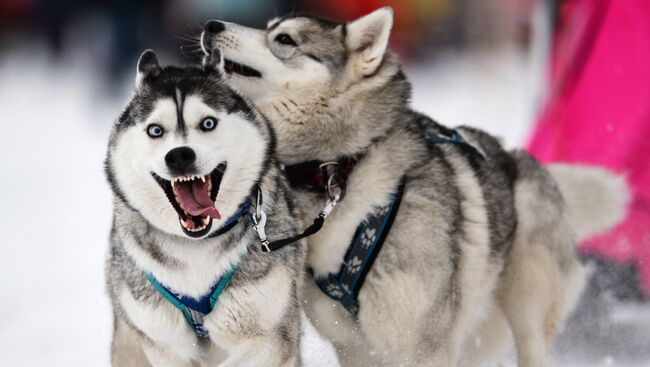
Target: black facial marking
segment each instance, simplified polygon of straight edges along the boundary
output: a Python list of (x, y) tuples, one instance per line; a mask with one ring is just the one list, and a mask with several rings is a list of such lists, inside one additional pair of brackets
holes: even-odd
[(254, 121), (256, 120), (253, 115), (252, 109), (249, 105), (241, 96), (237, 94), (233, 94), (232, 97), (233, 103), (227, 106), (227, 112), (230, 113), (238, 112), (242, 112), (246, 115), (249, 120)]
[(180, 89), (176, 88), (174, 96), (174, 101), (176, 105), (177, 113), (177, 125), (178, 131), (185, 135), (186, 135), (186, 125), (183, 116), (183, 105), (185, 96)]
[(280, 24), (281, 24), (283, 19), (277, 19), (279, 20), (275, 20), (271, 25), (267, 27), (267, 29), (269, 32), (275, 29)]
[(316, 56), (310, 53), (305, 53), (305, 57), (306, 56), (313, 60), (317, 62), (322, 63), (322, 60)]

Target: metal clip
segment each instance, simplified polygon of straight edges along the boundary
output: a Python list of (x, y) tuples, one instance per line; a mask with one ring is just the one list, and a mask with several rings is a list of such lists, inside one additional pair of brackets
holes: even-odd
[(262, 248), (265, 253), (270, 251), (269, 246), (268, 248), (269, 243), (268, 239), (266, 235), (265, 228), (267, 220), (267, 216), (264, 210), (259, 206), (256, 210), (256, 214), (252, 215), (253, 226), (256, 231), (260, 241)]
[(263, 200), (261, 190), (258, 190), (257, 199), (256, 197), (255, 213), (251, 216), (252, 218), (253, 226), (256, 231), (260, 241), (263, 252), (270, 252), (269, 243), (265, 230), (265, 228), (267, 221), (267, 216), (263, 208)]
[(333, 196), (327, 200), (326, 204), (319, 214), (319, 216), (323, 218), (324, 219), (328, 217), (338, 203), (340, 199), (341, 195), (341, 191), (339, 188), (338, 191), (334, 192)]
[(327, 218), (333, 210), (339, 201), (342, 195), (342, 188), (340, 184), (337, 179), (337, 172), (336, 168), (339, 162), (331, 161), (323, 163), (319, 166), (322, 170), (324, 168), (327, 175), (326, 191), (328, 195), (328, 199), (325, 206), (318, 215), (324, 219)]
[(337, 201), (340, 199), (342, 192), (341, 185), (338, 180), (338, 176), (336, 168), (338, 166), (338, 162), (334, 161), (328, 161), (330, 162), (325, 162), (320, 165), (319, 168), (324, 169), (327, 175), (326, 190), (330, 201)]

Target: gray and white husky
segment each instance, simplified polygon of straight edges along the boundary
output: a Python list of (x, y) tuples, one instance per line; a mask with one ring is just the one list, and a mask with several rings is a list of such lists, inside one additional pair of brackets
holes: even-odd
[[(576, 242), (614, 225), (624, 216), (627, 190), (623, 179), (595, 167), (543, 166), (523, 151), (505, 151), (496, 138), (469, 126), (451, 130), (409, 108), (410, 86), (394, 54), (387, 49), (393, 18), (391, 9), (383, 8), (349, 23), (337, 23), (299, 14), (271, 20), (263, 31), (220, 21), (207, 22), (200, 40), (205, 52), (218, 48), (223, 54), (228, 85), (251, 99), (270, 120), (278, 135), (278, 157), (288, 170), (312, 162), (337, 162), (354, 167), (338, 171), (339, 181), (346, 186), (345, 193), (320, 232), (309, 239), (308, 263), (318, 281), (339, 272), (358, 225), (390, 202), (397, 187), (404, 181), (401, 203), (391, 229), (358, 294), (359, 312), (353, 316), (310, 282), (306, 282), (307, 314), (320, 331), (333, 341), (343, 366), (391, 365), (428, 366), (487, 365), (499, 360), (514, 338), (519, 366), (547, 366), (554, 336), (578, 300), (584, 281), (584, 270), (576, 254)], [(314, 182), (325, 182), (312, 170), (299, 170), (292, 178), (298, 209), (306, 219), (321, 207), (327, 190), (314, 190)], [(436, 144), (423, 137), (427, 134), (446, 137), (450, 132), (462, 137), (467, 144)], [(479, 160), (470, 150), (485, 157)]]
[(109, 143), (106, 170), (114, 195), (114, 215), (107, 269), (108, 290), (114, 308), (115, 326), (112, 348), (112, 365), (117, 366), (194, 366), (198, 365), (243, 366), (294, 366), (299, 364), (300, 315), (297, 294), (303, 272), (306, 250), (297, 243), (272, 253), (262, 253), (257, 235), (265, 215), (268, 236), (273, 239), (295, 234), (294, 215), (286, 184), (274, 159), (275, 137), (267, 121), (241, 97), (221, 82), (217, 57), (203, 67), (160, 67), (153, 51), (146, 51), (139, 60), (135, 94), (113, 128)]

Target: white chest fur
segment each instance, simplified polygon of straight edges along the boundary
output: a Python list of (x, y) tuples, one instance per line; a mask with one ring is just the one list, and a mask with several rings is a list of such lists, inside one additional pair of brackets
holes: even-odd
[[(291, 271), (282, 266), (276, 266), (264, 278), (233, 287), (227, 287), (219, 299), (215, 309), (204, 318), (204, 324), (214, 345), (227, 352), (234, 349), (240, 342), (259, 336), (268, 335), (281, 322), (290, 298), (292, 279)], [(122, 289), (119, 300), (129, 319), (140, 330), (157, 345), (166, 350), (170, 351), (180, 359), (185, 361), (200, 360), (208, 351), (198, 343), (199, 339), (184, 318), (181, 312), (170, 303), (165, 301), (155, 306), (135, 299), (126, 288)]]

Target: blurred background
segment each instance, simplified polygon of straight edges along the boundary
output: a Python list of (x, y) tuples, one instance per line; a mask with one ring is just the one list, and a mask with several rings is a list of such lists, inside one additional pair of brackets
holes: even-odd
[[(111, 196), (103, 174), (103, 159), (110, 129), (132, 90), (137, 56), (146, 48), (156, 49), (163, 64), (193, 63), (201, 56), (196, 42), (205, 20), (220, 19), (262, 28), (270, 18), (293, 12), (309, 12), (340, 21), (348, 21), (387, 4), (395, 9), (395, 24), (390, 47), (398, 53), (414, 86), (413, 106), (446, 124), (472, 124), (502, 137), (507, 148), (523, 147), (544, 161), (578, 162), (602, 165), (626, 175), (633, 194), (628, 220), (613, 231), (582, 243), (579, 250), (593, 276), (580, 305), (556, 344), (555, 361), (560, 366), (650, 366), (650, 85), (650, 3), (646, 0), (404, 0), (398, 1), (300, 0), (139, 0), (0, 0), (0, 168), (0, 230), (0, 366), (108, 366), (112, 318), (104, 287), (103, 265), (111, 218)], [(329, 345), (310, 330), (304, 350), (306, 366), (338, 366)]]

